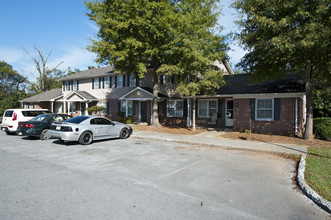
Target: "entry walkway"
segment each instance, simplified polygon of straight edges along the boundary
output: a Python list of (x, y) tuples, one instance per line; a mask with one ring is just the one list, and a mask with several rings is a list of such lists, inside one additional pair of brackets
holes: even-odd
[(246, 150), (251, 151), (272, 153), (281, 154), (291, 154), (302, 155), (307, 153), (307, 146), (296, 145), (279, 143), (274, 143), (253, 141), (237, 140), (222, 138), (218, 136), (222, 133), (220, 131), (214, 131), (204, 132), (200, 134), (196, 135), (183, 135), (163, 133), (156, 132), (142, 131), (134, 131), (132, 137), (135, 138), (154, 140), (167, 141), (195, 145), (204, 146), (225, 148), (239, 150)]

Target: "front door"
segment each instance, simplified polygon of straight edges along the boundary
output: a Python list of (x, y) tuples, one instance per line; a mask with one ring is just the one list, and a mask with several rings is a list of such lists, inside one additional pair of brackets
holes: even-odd
[(140, 102), (140, 122), (147, 122), (147, 102)]
[(225, 118), (225, 125), (228, 127), (232, 127), (233, 125), (233, 100), (226, 100)]
[(80, 115), (85, 115), (85, 103), (81, 102), (80, 105)]

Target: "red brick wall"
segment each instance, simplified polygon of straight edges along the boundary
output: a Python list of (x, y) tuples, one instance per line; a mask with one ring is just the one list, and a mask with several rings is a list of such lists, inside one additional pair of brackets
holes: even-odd
[[(295, 98), (280, 98), (280, 120), (268, 121), (260, 121), (252, 120), (250, 124), (250, 115), (250, 105), (249, 107), (250, 99), (242, 99), (234, 100), (234, 103), (238, 102), (238, 107), (234, 107), (234, 123), (233, 130), (238, 131), (243, 131), (247, 129), (254, 133), (271, 134), (285, 135), (294, 136), (295, 134)], [(298, 120), (301, 120), (300, 117), (303, 117), (298, 115)], [(300, 108), (298, 105), (298, 109)]]
[(109, 106), (108, 105), (109, 109), (109, 115), (108, 115), (111, 120), (118, 121), (120, 119), (118, 115), (117, 116), (118, 110), (118, 104), (119, 100), (117, 99), (110, 99), (108, 100)]

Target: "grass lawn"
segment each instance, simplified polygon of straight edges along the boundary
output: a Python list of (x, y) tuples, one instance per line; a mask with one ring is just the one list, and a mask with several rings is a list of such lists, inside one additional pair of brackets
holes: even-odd
[(308, 154), (306, 160), (306, 164), (305, 179), (312, 189), (316, 191), (321, 196), (331, 202), (331, 147), (308, 147)]

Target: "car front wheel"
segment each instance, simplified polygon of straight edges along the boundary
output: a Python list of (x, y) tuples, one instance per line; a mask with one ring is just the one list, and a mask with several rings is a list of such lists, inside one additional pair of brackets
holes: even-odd
[(130, 136), (129, 131), (127, 128), (123, 128), (120, 133), (120, 137), (121, 139), (125, 139), (129, 137)]
[(83, 132), (79, 139), (79, 143), (83, 145), (87, 145), (92, 143), (93, 139), (93, 136), (91, 132), (87, 131), (86, 131), (84, 132)]

